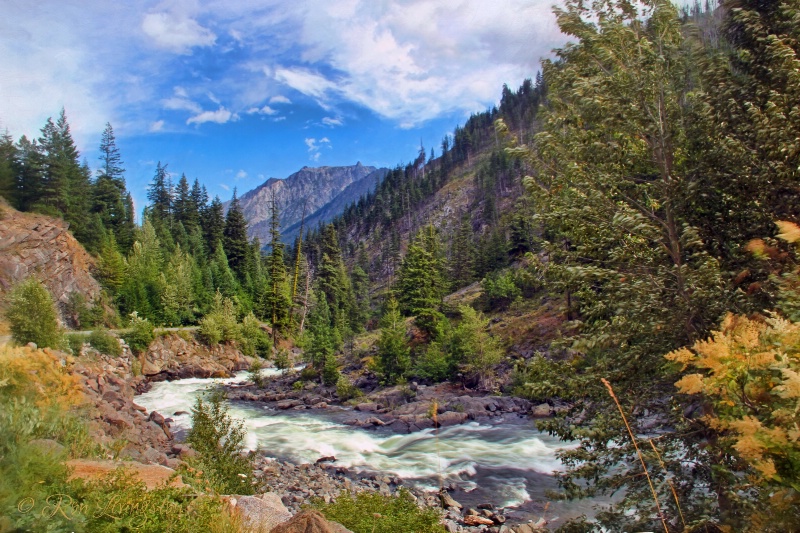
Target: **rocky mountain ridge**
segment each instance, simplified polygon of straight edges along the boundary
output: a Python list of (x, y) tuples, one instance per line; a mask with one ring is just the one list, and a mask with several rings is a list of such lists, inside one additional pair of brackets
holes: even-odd
[(263, 245), (269, 244), (270, 204), (273, 192), (279, 209), (283, 242), (290, 243), (298, 233), (301, 221), (305, 212), (308, 228), (313, 220), (314, 225), (328, 221), (340, 213), (346, 205), (358, 200), (360, 196), (372, 190), (381, 181), (388, 171), (387, 169), (362, 165), (359, 161), (356, 165), (335, 167), (326, 166), (314, 168), (306, 167), (284, 179), (271, 178), (256, 188), (241, 195), (239, 200), (248, 224), (249, 238), (258, 237)]

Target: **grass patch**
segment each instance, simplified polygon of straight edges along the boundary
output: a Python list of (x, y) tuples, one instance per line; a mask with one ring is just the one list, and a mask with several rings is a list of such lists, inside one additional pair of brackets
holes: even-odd
[(395, 496), (387, 496), (374, 492), (363, 492), (356, 495), (342, 494), (332, 502), (327, 504), (320, 500), (315, 500), (311, 503), (330, 520), (338, 522), (355, 533), (441, 533), (444, 529), (440, 522), (441, 517), (438, 510), (431, 508), (420, 508), (410, 493), (403, 488)]

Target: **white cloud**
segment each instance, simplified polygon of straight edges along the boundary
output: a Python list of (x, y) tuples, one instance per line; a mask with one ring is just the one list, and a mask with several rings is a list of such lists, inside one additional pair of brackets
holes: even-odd
[(226, 191), (230, 191), (230, 187), (227, 185), (223, 183), (220, 183), (219, 186)]
[(301, 40), (304, 49), (301, 59), (311, 66), (324, 66), (338, 73), (336, 79), (319, 75), (320, 69), (275, 68), (275, 79), (294, 89), (323, 102), (337, 98), (360, 104), (383, 116), (410, 126), (455, 110), (467, 113), (482, 109), (496, 101), (503, 82), (515, 88), (527, 77), (535, 75), (540, 59), (563, 40), (551, 11), (551, 0), (499, 0), (490, 4), (480, 0), (462, 0), (455, 9), (439, 0), (411, 0), (401, 3), (360, 0), (333, 3), (320, 0), (307, 0), (304, 10), (297, 10), (303, 25)]
[(321, 154), (320, 150), (323, 146), (331, 148), (331, 141), (326, 137), (320, 139), (312, 138), (305, 138), (304, 141), (308, 149), (309, 159), (313, 161), (319, 161)]
[(150, 37), (156, 46), (180, 54), (188, 54), (194, 46), (212, 46), (216, 40), (216, 36), (213, 32), (202, 26), (194, 19), (174, 13), (162, 12), (145, 14), (141, 27), (145, 34)]
[(165, 109), (172, 110), (184, 110), (196, 114), (202, 112), (202, 107), (198, 104), (185, 97), (172, 97), (162, 100), (162, 104)]
[(336, 89), (336, 85), (321, 75), (306, 69), (296, 68), (281, 68), (276, 70), (274, 75), (275, 79), (304, 94), (317, 98), (325, 97), (328, 91)]
[(226, 123), (232, 120), (238, 120), (238, 116), (227, 109), (221, 107), (215, 111), (204, 111), (189, 118), (186, 122), (187, 125), (193, 124), (202, 124), (208, 122), (212, 122), (220, 124)]
[(249, 108), (246, 112), (248, 114), (273, 115), (277, 113), (277, 110), (271, 108), (267, 105), (260, 108), (256, 107)]
[(275, 122), (280, 122), (286, 120), (286, 116), (280, 116), (272, 119), (274, 123)]
[(290, 99), (286, 97), (281, 95), (277, 95), (270, 98), (269, 103), (272, 104), (291, 104), (291, 100)]
[(236, 174), (235, 178), (238, 180), (244, 179), (247, 178), (248, 174), (247, 172), (242, 169), (240, 169)]
[(332, 127), (339, 126), (343, 125), (343, 122), (341, 118), (328, 117), (324, 117), (322, 120), (322, 124), (328, 126)]
[(157, 132), (162, 131), (165, 123), (164, 120), (159, 120), (151, 123), (149, 129), (150, 132)]

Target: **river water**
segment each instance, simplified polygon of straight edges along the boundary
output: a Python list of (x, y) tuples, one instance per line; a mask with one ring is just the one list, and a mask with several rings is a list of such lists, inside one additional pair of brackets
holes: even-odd
[[(488, 501), (500, 507), (515, 507), (518, 518), (537, 517), (548, 500), (545, 491), (557, 488), (551, 474), (563, 468), (555, 453), (566, 444), (538, 431), (531, 420), (510, 414), (489, 424), (469, 423), (437, 430), (429, 429), (409, 434), (395, 434), (381, 428), (367, 430), (342, 424), (342, 420), (353, 417), (345, 411), (280, 411), (252, 402), (233, 402), (228, 413), (242, 420), (247, 431), (246, 445), (250, 449), (259, 449), (266, 455), (299, 463), (312, 463), (322, 456), (336, 456), (336, 465), (359, 471), (390, 473), (419, 486), (431, 489), (454, 482), (461, 490), (453, 495), (462, 504), (474, 506)], [(191, 426), (190, 414), (173, 414), (181, 411), (190, 412), (196, 398), (216, 383), (235, 383), (247, 380), (247, 372), (242, 372), (229, 379), (190, 379), (155, 383), (150, 391), (137, 397), (136, 402), (151, 411), (156, 411), (174, 420), (173, 429), (179, 434)], [(589, 503), (551, 502), (548, 515), (573, 516), (592, 512)], [(265, 368), (264, 376), (274, 375), (277, 371)]]

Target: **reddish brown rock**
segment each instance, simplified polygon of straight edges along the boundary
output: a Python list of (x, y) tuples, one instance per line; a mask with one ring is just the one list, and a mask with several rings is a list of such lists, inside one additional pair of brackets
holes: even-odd
[(17, 283), (32, 275), (38, 276), (58, 304), (62, 314), (62, 320), (69, 324), (69, 317), (64, 316), (64, 306), (68, 302), (71, 293), (76, 292), (83, 295), (90, 305), (100, 296), (101, 287), (90, 273), (94, 266), (94, 260), (70, 233), (66, 221), (38, 214), (18, 212), (0, 200), (0, 277), (0, 278), (0, 298)]
[(315, 510), (305, 510), (296, 515), (290, 520), (273, 528), (271, 533), (335, 533), (333, 527), (321, 513)]

